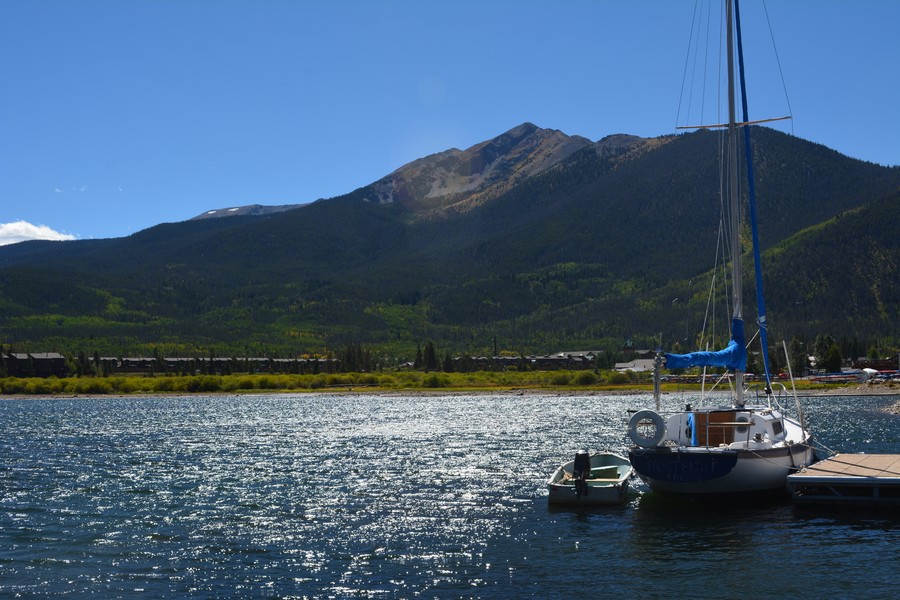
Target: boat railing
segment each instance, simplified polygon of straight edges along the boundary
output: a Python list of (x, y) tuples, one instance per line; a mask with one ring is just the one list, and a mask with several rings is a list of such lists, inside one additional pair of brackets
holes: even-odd
[(782, 383), (775, 382), (768, 386), (761, 384), (749, 385), (746, 391), (748, 393), (753, 393), (759, 405), (766, 405), (770, 409), (777, 409), (782, 413), (787, 412), (783, 402), (785, 398), (789, 397), (790, 393)]
[(808, 431), (804, 413), (796, 389), (790, 390), (782, 383), (778, 382), (773, 382), (770, 388), (767, 389), (758, 385), (748, 387), (747, 391), (754, 391), (758, 400), (759, 400), (763, 394), (766, 398), (766, 404), (770, 409), (775, 408), (782, 414), (782, 420), (789, 411), (785, 407), (789, 398), (793, 397), (796, 414), (801, 427), (804, 432)]

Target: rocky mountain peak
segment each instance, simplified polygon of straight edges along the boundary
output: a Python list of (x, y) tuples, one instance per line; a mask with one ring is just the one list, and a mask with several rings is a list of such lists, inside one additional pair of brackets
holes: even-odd
[(475, 145), (465, 150), (453, 149), (416, 160), (398, 169), (386, 177), (360, 190), (365, 201), (379, 203), (399, 203), (419, 214), (432, 214), (449, 211), (465, 211), (501, 194), (523, 180), (538, 174), (555, 165), (593, 142), (579, 136), (569, 136), (557, 130), (543, 129), (526, 122), (494, 138)]
[[(581, 136), (570, 136), (558, 130), (541, 128), (530, 122), (525, 122), (495, 137), (462, 150), (453, 148), (412, 161), (379, 180), (356, 191), (357, 196), (368, 202), (380, 204), (398, 203), (418, 215), (428, 216), (467, 211), (502, 194), (516, 185), (557, 165), (579, 150), (592, 145), (598, 154), (623, 160), (646, 151), (649, 140), (635, 136), (622, 134), (611, 135), (595, 143)], [(262, 206), (254, 205), (208, 210), (193, 220), (245, 215), (260, 215), (287, 211), (303, 205)]]

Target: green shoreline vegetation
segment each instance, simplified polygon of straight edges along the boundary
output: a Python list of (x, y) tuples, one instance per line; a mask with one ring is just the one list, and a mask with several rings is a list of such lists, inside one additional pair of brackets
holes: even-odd
[[(405, 392), (428, 391), (463, 392), (483, 391), (494, 392), (525, 391), (635, 393), (649, 393), (653, 390), (647, 374), (610, 371), (531, 371), (524, 372), (504, 371), (482, 371), (463, 373), (399, 371), (375, 373), (296, 374), (269, 374), (191, 375), (88, 376), (61, 378), (0, 378), (0, 396), (54, 396), (243, 393), (286, 392)], [(798, 391), (811, 392), (837, 389), (841, 386), (799, 380), (795, 383)], [(695, 391), (700, 389), (700, 384), (662, 383), (663, 392)], [(891, 389), (900, 395), (900, 386), (885, 384)]]

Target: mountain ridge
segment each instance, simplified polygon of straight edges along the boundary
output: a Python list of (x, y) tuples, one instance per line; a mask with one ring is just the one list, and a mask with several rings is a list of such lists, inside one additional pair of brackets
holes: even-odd
[[(378, 181), (341, 196), (288, 210), (162, 224), (120, 239), (64, 242), (29, 242), (0, 248), (0, 343), (36, 349), (101, 348), (107, 353), (160, 350), (173, 354), (208, 351), (293, 355), (355, 343), (377, 345), (399, 356), (427, 338), (453, 351), (475, 351), (499, 336), (510, 349), (546, 352), (561, 347), (611, 345), (617, 340), (683, 335), (685, 318), (672, 319), (672, 297), (689, 298), (684, 307), (702, 312), (702, 300), (690, 282), (704, 278), (704, 240), (715, 240), (717, 221), (717, 134), (706, 132), (648, 138), (618, 134), (595, 142), (526, 124), (463, 151), (451, 150), (415, 160)], [(852, 305), (834, 309), (831, 289), (807, 254), (788, 242), (812, 226), (850, 246), (840, 228), (867, 240), (867, 252), (899, 262), (882, 201), (900, 193), (900, 170), (852, 160), (824, 147), (765, 128), (754, 128), (764, 249), (776, 256), (775, 271), (816, 283), (803, 297), (809, 312), (820, 308), (826, 317), (816, 327), (849, 335), (851, 322), (861, 335), (896, 335), (898, 282), (883, 276), (875, 284), (847, 278), (856, 291)], [(803, 331), (803, 315), (787, 305), (803, 288), (769, 285), (772, 319), (786, 336)], [(863, 249), (844, 257), (815, 236), (828, 272), (856, 271)], [(372, 200), (380, 185), (404, 191), (384, 202)], [(863, 216), (831, 222), (856, 210)]]
[[(558, 130), (544, 129), (527, 122), (513, 128), (494, 138), (476, 144), (464, 150), (452, 148), (411, 161), (382, 178), (351, 192), (363, 201), (378, 204), (399, 203), (412, 213), (430, 217), (451, 212), (468, 210), (502, 193), (520, 181), (554, 166), (575, 152), (594, 143), (580, 136), (569, 136)], [(211, 209), (193, 218), (195, 220), (233, 216), (264, 215), (300, 208), (306, 204), (278, 205), (272, 206), (254, 204), (227, 208)], [(625, 139), (635, 136), (609, 136), (617, 138), (617, 144), (629, 143)]]

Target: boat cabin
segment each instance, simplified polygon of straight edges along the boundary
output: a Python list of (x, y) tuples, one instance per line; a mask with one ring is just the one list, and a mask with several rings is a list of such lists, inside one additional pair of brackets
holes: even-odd
[(767, 448), (784, 441), (784, 425), (781, 417), (770, 410), (754, 410), (703, 408), (697, 410), (675, 414), (666, 421), (666, 437), (681, 446), (696, 447), (731, 447), (737, 449), (758, 449)]

